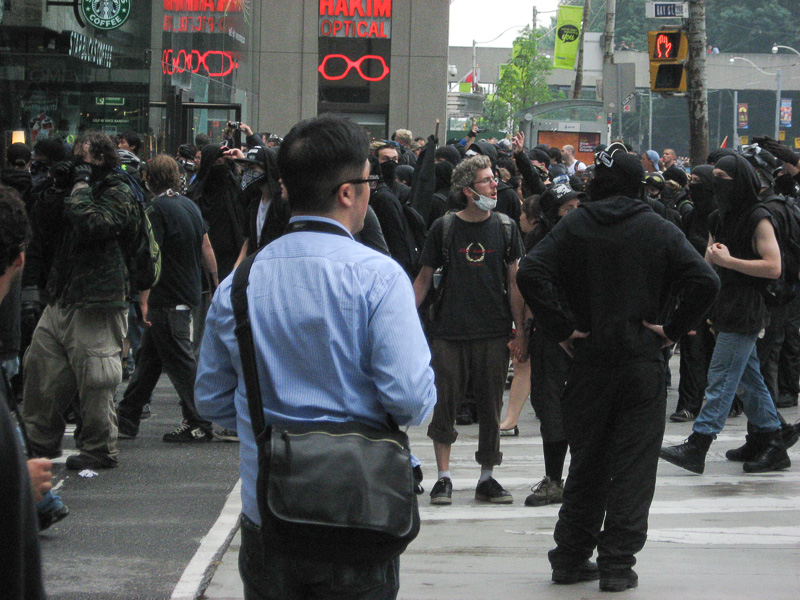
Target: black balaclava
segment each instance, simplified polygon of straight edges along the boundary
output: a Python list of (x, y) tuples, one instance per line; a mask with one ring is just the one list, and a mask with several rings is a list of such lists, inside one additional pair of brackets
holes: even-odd
[(396, 189), (396, 170), (399, 164), (395, 162), (390, 160), (380, 164), (380, 171), (384, 182), (392, 189)]
[(759, 202), (758, 196), (760, 189), (759, 179), (754, 169), (746, 159), (738, 155), (729, 155), (720, 158), (713, 168), (722, 170), (730, 176), (731, 180), (718, 177), (713, 178), (714, 194), (718, 204), (723, 226), (727, 229), (726, 225), (735, 226), (741, 216), (747, 213), (751, 207)]
[(712, 166), (716, 164), (719, 160), (725, 156), (735, 155), (736, 153), (733, 149), (729, 148), (720, 148), (711, 151), (707, 159), (707, 163)]
[(619, 151), (613, 154), (611, 167), (601, 162), (596, 165), (593, 179), (589, 183), (587, 191), (592, 201), (600, 200), (614, 196), (625, 196), (631, 198), (638, 198), (642, 187), (645, 173), (640, 160), (636, 156)]
[(454, 168), (452, 164), (446, 160), (436, 163), (434, 168), (435, 172), (435, 191), (445, 190), (445, 196), (450, 189), (452, 182), (452, 176)]
[(203, 211), (207, 211), (220, 194), (230, 195), (236, 192), (239, 186), (228, 161), (223, 164), (215, 164), (217, 159), (222, 157), (225, 148), (218, 144), (208, 144), (201, 149), (201, 163), (197, 178), (197, 186), (194, 192), (193, 197)]
[(698, 217), (705, 219), (717, 208), (717, 204), (714, 194), (714, 186), (713, 167), (710, 165), (701, 165), (693, 169), (692, 174), (697, 176), (701, 180), (698, 182), (693, 182), (688, 185), (692, 202)]

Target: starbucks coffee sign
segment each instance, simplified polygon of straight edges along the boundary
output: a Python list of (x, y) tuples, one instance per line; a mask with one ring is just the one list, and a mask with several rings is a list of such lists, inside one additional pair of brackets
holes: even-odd
[(84, 19), (96, 29), (111, 30), (118, 28), (124, 24), (129, 17), (131, 0), (80, 0), (80, 8)]

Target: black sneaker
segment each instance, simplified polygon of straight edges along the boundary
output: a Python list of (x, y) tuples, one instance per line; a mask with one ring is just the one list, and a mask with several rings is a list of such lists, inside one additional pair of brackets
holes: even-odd
[(465, 401), (461, 406), (457, 414), (455, 424), (464, 426), (467, 425), (471, 425), (476, 422), (473, 417), (472, 412), (468, 404)]
[(213, 434), (198, 426), (193, 426), (184, 422), (173, 431), (164, 435), (162, 438), (163, 441), (169, 443), (194, 443), (209, 442), (213, 440)]
[(584, 581), (591, 581), (598, 580), (600, 576), (597, 564), (587, 559), (582, 565), (572, 569), (553, 569), (551, 578), (554, 583), (559, 584), (571, 584)]
[(141, 412), (140, 419), (143, 420), (150, 418), (152, 414), (150, 403), (146, 403), (143, 407)]
[(495, 479), (490, 477), (490, 478), (478, 484), (475, 493), (475, 499), (481, 501), (500, 504), (508, 504), (513, 502), (513, 498), (511, 494), (504, 489)]
[(798, 396), (793, 394), (787, 393), (781, 393), (776, 403), (776, 408), (787, 408), (794, 407), (798, 406)]
[(219, 429), (212, 430), (212, 434), (215, 439), (226, 442), (240, 442), (237, 432), (233, 430), (225, 428), (217, 428)]
[(114, 468), (118, 467), (118, 461), (110, 459), (102, 459), (81, 453), (82, 454), (71, 455), (66, 458), (66, 469), (80, 471), (87, 469), (101, 469)]
[(59, 501), (59, 506), (51, 510), (44, 512), (37, 512), (39, 527), (39, 531), (43, 531), (45, 530), (54, 524), (62, 520), (70, 514), (68, 507)]
[(139, 425), (137, 422), (118, 413), (118, 437), (121, 439), (133, 439), (138, 435)]
[(431, 504), (436, 505), (450, 505), (452, 502), (452, 483), (450, 478), (446, 477), (441, 477), (435, 484), (430, 494), (431, 500)]
[(695, 421), (696, 415), (687, 409), (681, 409), (671, 414), (669, 418), (670, 422), (686, 422)]
[(638, 586), (638, 574), (631, 568), (623, 571), (610, 573), (601, 573), (599, 579), (599, 587), (601, 591), (612, 592), (621, 592)]
[(781, 439), (783, 443), (786, 450), (790, 449), (800, 439), (800, 435), (797, 430), (796, 427), (788, 424), (784, 424), (781, 428)]

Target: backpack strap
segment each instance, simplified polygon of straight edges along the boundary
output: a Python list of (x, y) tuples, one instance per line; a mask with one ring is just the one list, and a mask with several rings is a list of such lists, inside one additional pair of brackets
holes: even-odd
[(456, 217), (454, 212), (447, 212), (442, 218), (442, 244), (443, 264), (443, 268), (449, 265), (450, 260), (449, 251), (453, 241), (454, 233), (454, 222)]

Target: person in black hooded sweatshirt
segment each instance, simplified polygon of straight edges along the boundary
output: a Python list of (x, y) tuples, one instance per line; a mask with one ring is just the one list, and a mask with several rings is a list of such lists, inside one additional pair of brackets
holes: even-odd
[[(718, 277), (677, 228), (637, 199), (645, 173), (638, 158), (612, 146), (597, 155), (595, 176), (588, 188), (590, 199), (562, 218), (556, 226), (520, 263), (517, 281), (524, 298), (544, 328), (574, 358), (562, 399), (564, 426), (571, 452), (571, 462), (554, 535), (557, 547), (549, 552), (553, 581), (564, 584), (600, 578), (600, 590), (620, 591), (637, 586), (638, 577), (631, 567), (646, 540), (649, 509), (654, 492), (659, 448), (663, 437), (666, 396), (662, 347), (688, 332), (711, 305), (719, 287)], [(667, 324), (654, 325), (677, 294), (681, 301)], [(563, 291), (573, 315), (570, 319), (559, 303), (558, 285)], [(597, 547), (597, 565), (589, 560)]]
[(693, 425), (693, 434), (681, 445), (663, 448), (660, 455), (664, 460), (695, 473), (703, 473), (706, 455), (711, 443), (724, 426), (738, 386), (742, 386), (746, 393), (741, 396), (745, 413), (752, 428), (748, 442), (758, 448), (743, 465), (744, 472), (765, 472), (788, 468), (791, 463), (782, 441), (780, 419), (761, 372), (756, 343), (769, 323), (769, 313), (764, 294), (768, 282), (780, 278), (782, 269), (780, 251), (771, 214), (759, 199), (760, 184), (757, 173), (746, 159), (738, 155), (727, 155), (718, 160), (713, 171), (715, 196), (720, 207), (709, 218), (710, 237), (705, 259), (717, 267), (722, 286), (718, 300), (711, 314), (711, 321), (717, 337), (708, 375), (706, 401)]
[(201, 149), (201, 163), (197, 178), (187, 191), (187, 195), (197, 203), (208, 226), (208, 234), (217, 262), (219, 281), (223, 281), (233, 269), (243, 244), (245, 236), (246, 212), (238, 197), (240, 184), (234, 172), (233, 155), (228, 153), (227, 148), (217, 144), (209, 144)]

